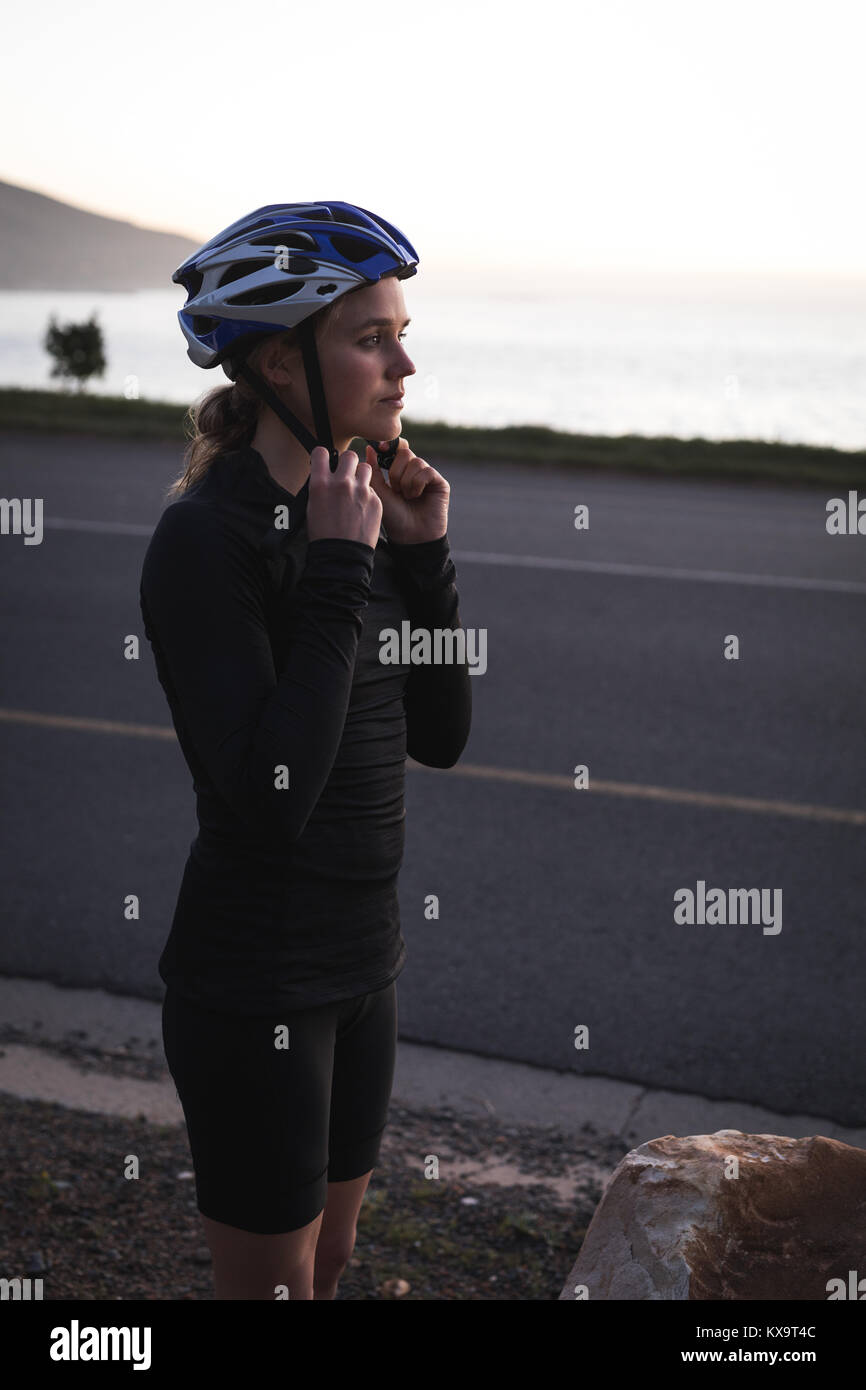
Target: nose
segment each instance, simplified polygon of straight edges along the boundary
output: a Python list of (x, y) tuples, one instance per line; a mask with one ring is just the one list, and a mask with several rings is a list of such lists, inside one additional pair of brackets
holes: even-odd
[(415, 374), (416, 369), (403, 344), (398, 343), (399, 354), (397, 359), (399, 376), (409, 376)]

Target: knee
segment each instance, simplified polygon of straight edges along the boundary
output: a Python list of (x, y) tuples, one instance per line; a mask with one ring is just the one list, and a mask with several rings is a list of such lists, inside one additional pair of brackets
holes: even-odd
[(350, 1237), (321, 1242), (317, 1244), (315, 1255), (315, 1269), (317, 1277), (322, 1276), (326, 1279), (334, 1279), (343, 1273), (351, 1258), (354, 1248), (355, 1240), (354, 1232)]

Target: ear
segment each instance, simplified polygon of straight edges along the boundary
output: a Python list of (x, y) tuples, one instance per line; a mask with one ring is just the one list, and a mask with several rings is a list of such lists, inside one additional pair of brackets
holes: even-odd
[(272, 374), (270, 378), (273, 384), (289, 385), (293, 377), (301, 375), (302, 357), (300, 346), (294, 341), (287, 341), (285, 334), (277, 334), (267, 340), (260, 358), (260, 371), (269, 379), (262, 367)]

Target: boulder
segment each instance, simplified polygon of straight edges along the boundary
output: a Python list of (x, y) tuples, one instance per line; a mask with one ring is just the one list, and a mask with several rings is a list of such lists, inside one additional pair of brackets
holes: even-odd
[(818, 1134), (803, 1138), (722, 1130), (710, 1135), (662, 1136), (627, 1153), (608, 1180), (560, 1299), (651, 1300), (820, 1300), (851, 1297), (866, 1299), (866, 1151)]

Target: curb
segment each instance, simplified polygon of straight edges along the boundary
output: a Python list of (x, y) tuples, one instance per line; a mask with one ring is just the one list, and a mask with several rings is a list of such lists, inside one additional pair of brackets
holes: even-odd
[[(820, 1134), (866, 1149), (866, 1129), (850, 1129), (823, 1117), (783, 1114), (745, 1102), (715, 1100), (597, 1076), (578, 1075), (400, 1040), (392, 1092), (394, 1102), (411, 1109), (441, 1111), (536, 1128), (553, 1127), (568, 1135), (602, 1135), (633, 1148), (659, 1136), (713, 1133), (723, 1129), (798, 1137)], [(157, 1124), (183, 1123), (183, 1115), (163, 1054), (160, 1003), (93, 989), (63, 989), (38, 980), (0, 976), (0, 1093), (57, 1103), (73, 1109), (145, 1119)]]

